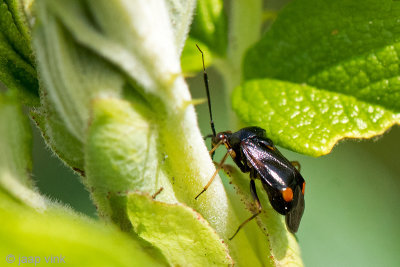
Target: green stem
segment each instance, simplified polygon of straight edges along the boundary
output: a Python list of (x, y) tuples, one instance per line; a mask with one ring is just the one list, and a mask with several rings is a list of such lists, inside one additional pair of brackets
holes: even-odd
[(178, 200), (187, 204), (200, 212), (223, 237), (228, 235), (226, 227), (224, 223), (228, 218), (229, 204), (223, 187), (219, 177), (216, 178), (208, 190), (197, 200), (194, 199), (211, 177), (215, 169), (206, 147), (198, 126), (196, 114), (193, 105), (187, 105), (191, 99), (186, 83), (179, 76), (172, 89), (166, 102), (168, 106), (168, 110), (162, 119), (160, 125), (160, 143), (164, 145), (163, 149), (167, 154), (165, 158), (166, 169), (173, 185), (176, 196)]

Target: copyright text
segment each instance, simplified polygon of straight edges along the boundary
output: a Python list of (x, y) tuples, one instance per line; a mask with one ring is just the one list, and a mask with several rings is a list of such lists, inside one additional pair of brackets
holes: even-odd
[(16, 264), (20, 266), (26, 263), (34, 264), (36, 266), (44, 263), (45, 264), (66, 263), (65, 258), (66, 257), (61, 255), (57, 256), (52, 255), (46, 256), (36, 256), (20, 255), (16, 255), (10, 254), (6, 256), (6, 262), (10, 264)]

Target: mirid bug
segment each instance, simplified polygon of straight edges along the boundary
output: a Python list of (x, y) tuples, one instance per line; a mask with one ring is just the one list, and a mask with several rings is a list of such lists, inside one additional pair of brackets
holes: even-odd
[(205, 138), (211, 137), (212, 145), (210, 152), (212, 159), (215, 151), (221, 144), (225, 146), (227, 151), (220, 163), (216, 165), (216, 170), (207, 184), (195, 199), (207, 190), (229, 155), (242, 172), (246, 173), (250, 172), (250, 191), (258, 211), (242, 223), (234, 234), (230, 239), (234, 237), (244, 225), (261, 213), (262, 209), (257, 193), (255, 183), (255, 179), (260, 179), (263, 186), (267, 194), (272, 207), (280, 214), (285, 215), (285, 219), (288, 230), (293, 233), (297, 232), (304, 211), (305, 203), (304, 199), (305, 187), (305, 181), (300, 173), (300, 164), (295, 161), (291, 162), (283, 156), (270, 139), (266, 137), (266, 131), (259, 127), (247, 127), (233, 133), (230, 131), (216, 133), (214, 123), (212, 117), (211, 104), (208, 81), (208, 77), (205, 68), (204, 59), (204, 55), (201, 49), (196, 45), (202, 55), (204, 81), (207, 95), (212, 134)]

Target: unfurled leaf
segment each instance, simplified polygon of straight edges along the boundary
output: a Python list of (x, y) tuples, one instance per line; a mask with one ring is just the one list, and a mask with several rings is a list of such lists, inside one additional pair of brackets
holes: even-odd
[(248, 123), (259, 126), (265, 129), (268, 137), (278, 144), (303, 154), (318, 156), (329, 153), (337, 141), (344, 138), (366, 138), (381, 134), (395, 123), (400, 123), (400, 115), (383, 106), (366, 102), (353, 96), (324, 90), (311, 86), (269, 79), (249, 81), (235, 89), (233, 96), (233, 105), (241, 118)]
[(345, 137), (358, 138), (370, 137), (382, 133), (392, 125), (399, 122), (400, 102), (399, 78), (400, 74), (399, 61), (397, 54), (400, 47), (400, 3), (388, 0), (382, 1), (378, 0), (358, 1), (297, 0), (289, 4), (280, 14), (271, 28), (257, 44), (249, 50), (244, 63), (244, 84), (236, 89), (234, 100), (234, 108), (242, 119), (249, 124), (256, 124), (266, 128), (269, 136), (282, 146), (307, 154), (316, 156), (329, 153), (336, 141)]

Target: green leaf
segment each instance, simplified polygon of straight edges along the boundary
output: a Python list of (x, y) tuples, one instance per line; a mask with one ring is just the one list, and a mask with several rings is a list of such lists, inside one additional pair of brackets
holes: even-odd
[(227, 17), (224, 10), (223, 0), (197, 0), (197, 6), (196, 13), (190, 33), (190, 37), (200, 42), (205, 44), (212, 52), (221, 57), (225, 55), (228, 43), (228, 28)]
[(155, 246), (159, 247), (168, 260), (170, 265), (175, 266), (223, 266), (232, 265), (233, 262), (228, 253), (226, 245), (224, 243), (203, 217), (192, 209), (182, 204), (169, 204), (153, 200), (151, 197), (141, 194), (133, 193), (128, 195), (128, 212), (130, 220), (134, 228), (138, 235), (151, 243)]
[(268, 137), (278, 144), (297, 152), (314, 156), (318, 156), (329, 153), (337, 141), (346, 138), (366, 138), (381, 134), (395, 123), (400, 123), (400, 115), (378, 105), (370, 104), (360, 100), (355, 97), (323, 90), (311, 86), (267, 79), (249, 81), (235, 89), (233, 96), (233, 105), (236, 111), (243, 120), (250, 124), (259, 126), (265, 129)]
[(210, 50), (209, 50), (207, 46), (191, 38), (188, 38), (183, 49), (181, 59), (181, 64), (182, 70), (184, 74), (190, 75), (204, 69), (203, 68), (201, 58), (201, 54), (197, 48), (196, 44), (200, 47), (204, 54), (205, 64), (206, 68), (211, 65), (212, 59), (212, 54)]
[(30, 105), (38, 105), (38, 85), (32, 52), (30, 48), (30, 33), (25, 20), (19, 1), (13, 0), (6, 1), (4, 0), (0, 0), (0, 81), (6, 85), (9, 89), (14, 91), (18, 95), (19, 95), (23, 102)]
[[(398, 80), (400, 75), (398, 52), (400, 48), (400, 3), (387, 0), (349, 1), (342, 0), (336, 1), (297, 0), (289, 4), (280, 14), (270, 30), (248, 53), (244, 62), (245, 83), (235, 91), (234, 108), (242, 119), (249, 124), (255, 124), (267, 128), (268, 133), (278, 144), (299, 152), (315, 156), (329, 153), (336, 141), (347, 137), (356, 138), (366, 138), (382, 133), (395, 123), (399, 123), (400, 101), (400, 93)], [(249, 80), (270, 78), (270, 80), (249, 81)], [(256, 118), (261, 112), (263, 119)]]
[(36, 257), (36, 263), (40, 260), (40, 264), (46, 263), (45, 257), (55, 257), (64, 258), (62, 264), (68, 266), (165, 266), (164, 258), (156, 256), (143, 249), (137, 240), (117, 230), (113, 227), (105, 225), (82, 216), (78, 216), (71, 211), (56, 205), (46, 209), (44, 213), (39, 213), (14, 201), (0, 189), (0, 217), (4, 218), (0, 223), (0, 250), (4, 253), (4, 257), (11, 255), (15, 257), (14, 264), (23, 263), (23, 257)]
[(84, 162), (83, 143), (79, 140), (67, 129), (60, 116), (54, 109), (54, 107), (48, 104), (46, 98), (42, 97), (42, 103), (43, 107), (39, 109), (31, 110), (31, 117), (39, 128), (46, 143), (59, 158), (68, 166), (82, 175), (84, 174)]
[[(253, 244), (257, 244), (258, 247), (265, 246), (264, 249), (253, 248), (256, 250), (260, 250), (262, 262), (265, 265), (276, 266), (304, 266), (301, 258), (299, 245), (294, 235), (287, 231), (284, 217), (275, 211), (270, 204), (267, 194), (259, 182), (257, 182), (256, 185), (257, 194), (262, 206), (262, 213), (257, 216), (253, 221), (257, 221), (258, 227), (261, 232), (256, 236), (252, 237)], [(249, 179), (247, 175), (241, 172), (235, 167), (226, 163), (223, 167), (224, 171), (230, 176), (231, 182), (235, 191), (240, 197), (242, 206), (245, 206), (251, 213), (247, 214), (245, 220), (253, 214), (257, 212), (253, 196), (250, 194), (249, 185)], [(243, 232), (251, 227), (257, 227), (248, 223), (241, 229), (237, 235), (243, 235)], [(237, 238), (238, 236), (233, 237)]]

